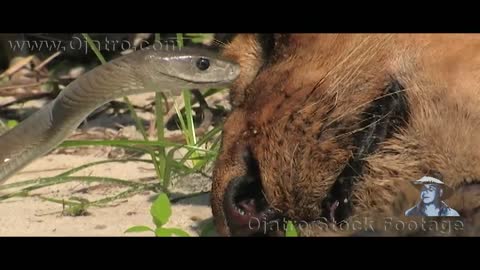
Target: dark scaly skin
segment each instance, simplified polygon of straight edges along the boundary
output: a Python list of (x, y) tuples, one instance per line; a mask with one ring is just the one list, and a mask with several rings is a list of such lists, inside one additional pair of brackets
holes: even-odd
[[(226, 87), (239, 75), (239, 68), (237, 64), (220, 59), (213, 53), (205, 50), (187, 48), (166, 50), (151, 47), (118, 58), (103, 65), (99, 66), (85, 74), (70, 84), (51, 102), (12, 129), (0, 136), (0, 184), (4, 183), (12, 175), (37, 158), (47, 153), (59, 145), (92, 111), (111, 100), (128, 95), (158, 91), (168, 91), (176, 96), (186, 89), (200, 89)], [(208, 59), (210, 64), (206, 70), (200, 70), (196, 64), (200, 57)]]

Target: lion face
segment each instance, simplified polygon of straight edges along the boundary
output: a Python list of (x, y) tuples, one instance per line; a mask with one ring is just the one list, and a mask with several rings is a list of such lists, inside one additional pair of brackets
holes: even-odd
[[(286, 219), (309, 222), (322, 218), (333, 223), (348, 218), (356, 209), (366, 205), (381, 207), (382, 199), (372, 197), (381, 196), (391, 202), (396, 198), (408, 196), (403, 189), (404, 185), (398, 182), (406, 177), (415, 177), (430, 168), (420, 162), (422, 155), (432, 157), (432, 163), (437, 162), (432, 153), (417, 151), (418, 147), (414, 138), (403, 148), (397, 147), (402, 140), (409, 139), (416, 120), (411, 118), (416, 99), (408, 96), (406, 89), (412, 87), (408, 76), (404, 76), (406, 53), (410, 52), (411, 42), (401, 42), (391, 35), (290, 35), (239, 35), (224, 49), (223, 54), (242, 65), (242, 72), (231, 92), (232, 111), (225, 122), (221, 151), (215, 167), (212, 191), (212, 208), (218, 231), (225, 235), (273, 235), (280, 234), (279, 222)], [(382, 193), (375, 194), (378, 187), (369, 187), (364, 181), (385, 177), (391, 181), (382, 185)], [(414, 67), (420, 60), (411, 52), (408, 64)], [(413, 159), (405, 158), (405, 151), (412, 152)], [(383, 159), (386, 165), (376, 166)]]

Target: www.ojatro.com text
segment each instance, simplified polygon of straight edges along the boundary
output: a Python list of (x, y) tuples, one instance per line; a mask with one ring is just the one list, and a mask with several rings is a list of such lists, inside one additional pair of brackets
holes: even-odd
[[(81, 53), (88, 54), (91, 49), (91, 47), (86, 40), (78, 37), (74, 37), (70, 40), (8, 40), (8, 45), (12, 51), (20, 51), (37, 52), (44, 51), (51, 52), (62, 51), (62, 52), (74, 50), (80, 51)], [(169, 51), (180, 50), (176, 40), (175, 39), (159, 40), (153, 41), (143, 40), (135, 44), (127, 40), (115, 40), (106, 38), (103, 40), (92, 40), (93, 45), (100, 50), (108, 52), (121, 52), (129, 50), (141, 50), (149, 47), (153, 49)]]

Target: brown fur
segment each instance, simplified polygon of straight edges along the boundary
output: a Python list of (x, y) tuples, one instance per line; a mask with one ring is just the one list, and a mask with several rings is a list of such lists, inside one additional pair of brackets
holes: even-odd
[(247, 169), (242, 159), (242, 152), (250, 148), (259, 165), (262, 184), (267, 201), (292, 219), (305, 220), (318, 218), (321, 212), (320, 203), (354, 150), (351, 146), (351, 137), (364, 109), (381, 94), (386, 85), (394, 78), (404, 86), (410, 109), (408, 125), (387, 140), (372, 154), (367, 157), (366, 170), (361, 181), (354, 187), (353, 202), (355, 214), (370, 216), (399, 216), (418, 199), (418, 191), (408, 182), (419, 178), (432, 169), (439, 171), (444, 177), (446, 183), (458, 192), (446, 202), (462, 214), (473, 213), (480, 204), (480, 192), (464, 185), (476, 181), (480, 181), (480, 54), (480, 35), (387, 34), (293, 34), (289, 35), (277, 35), (272, 63), (263, 67), (262, 52), (255, 35), (240, 35), (224, 48), (223, 54), (241, 64), (242, 73), (232, 90), (233, 110), (225, 122), (222, 148), (215, 168), (212, 195), (212, 206), (218, 231), (225, 236), (229, 234), (222, 208), (223, 195), (229, 182), (235, 177), (244, 175)]

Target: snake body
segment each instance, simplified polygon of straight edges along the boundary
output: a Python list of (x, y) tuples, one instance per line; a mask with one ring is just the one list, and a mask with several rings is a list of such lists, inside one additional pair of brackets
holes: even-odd
[(197, 48), (185, 48), (173, 50), (158, 49), (151, 47), (119, 57), (84, 74), (71, 83), (53, 100), (12, 129), (0, 136), (0, 185), (12, 175), (37, 158), (46, 154), (63, 142), (66, 137), (73, 132), (88, 115), (102, 105), (114, 99), (129, 95), (155, 91), (168, 91), (177, 96), (184, 89), (200, 89), (226, 87), (239, 75), (239, 66), (232, 62), (220, 58), (213, 52)]

